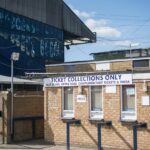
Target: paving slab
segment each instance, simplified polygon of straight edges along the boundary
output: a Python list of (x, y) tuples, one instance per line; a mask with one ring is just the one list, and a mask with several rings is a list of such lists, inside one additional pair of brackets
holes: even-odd
[[(66, 146), (55, 145), (51, 145), (48, 143), (44, 142), (44, 140), (31, 140), (33, 141), (28, 141), (19, 143), (9, 144), (1, 144), (0, 146), (0, 150), (67, 150)], [(97, 148), (85, 148), (75, 147), (71, 147), (70, 150), (97, 150)], [(120, 149), (115, 149), (107, 148), (109, 149), (104, 149), (107, 150), (118, 150)]]
[[(7, 150), (5, 149), (10, 150), (16, 150), (14, 149), (19, 150), (67, 150), (66, 147), (67, 146), (60, 146), (58, 145), (54, 146), (56, 145), (51, 145), (48, 143), (44, 142), (44, 140), (34, 140), (30, 141), (22, 142), (11, 144), (1, 144), (0, 146), (0, 150), (4, 149)], [(70, 150), (96, 150), (94, 149), (74, 147), (71, 147)]]
[[(67, 150), (66, 147), (67, 146), (58, 146), (46, 145), (48, 146), (42, 145), (44, 146), (40, 145), (28, 145), (20, 144), (22, 145), (18, 144), (20, 145), (8, 144), (10, 145), (0, 145), (0, 150), (4, 149), (11, 150)], [(97, 150), (95, 149), (83, 148), (75, 147), (71, 147), (70, 150)]]

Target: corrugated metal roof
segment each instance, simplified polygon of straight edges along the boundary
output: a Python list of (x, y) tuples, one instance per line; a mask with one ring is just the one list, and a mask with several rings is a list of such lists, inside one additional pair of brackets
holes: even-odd
[(96, 42), (96, 33), (93, 33), (82, 21), (64, 2), (63, 4), (63, 28), (65, 32), (64, 35), (65, 41), (64, 45), (72, 45), (88, 43), (92, 43)]
[(64, 45), (70, 45), (87, 43), (91, 43), (96, 42), (96, 34), (91, 31), (81, 20), (68, 6), (63, 0), (0, 0), (0, 7), (20, 15), (22, 15), (41, 22), (58, 28), (64, 30)]
[[(22, 79), (14, 77), (13, 79), (13, 83), (16, 84), (23, 84), (36, 85), (41, 85), (44, 83), (30, 80)], [(11, 77), (7, 76), (0, 75), (0, 84), (11, 84)]]

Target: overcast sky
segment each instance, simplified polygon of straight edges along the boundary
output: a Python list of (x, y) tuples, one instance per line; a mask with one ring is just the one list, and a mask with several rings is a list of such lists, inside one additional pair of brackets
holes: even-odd
[(79, 17), (93, 32), (97, 32), (97, 43), (93, 44), (85, 44), (77, 46), (71, 46), (71, 50), (65, 50), (65, 61), (75, 61), (86, 60), (90, 60), (93, 58), (88, 54), (96, 52), (115, 50), (128, 49), (131, 43), (132, 48), (146, 48), (150, 47), (150, 0), (64, 0)]

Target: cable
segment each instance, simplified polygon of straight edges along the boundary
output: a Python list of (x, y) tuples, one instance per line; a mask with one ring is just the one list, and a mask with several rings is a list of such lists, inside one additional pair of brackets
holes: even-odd
[(93, 14), (96, 16), (109, 16), (122, 17), (134, 18), (138, 18), (142, 17), (143, 18), (142, 16), (137, 16), (129, 15), (121, 14), (123, 15), (117, 14), (108, 14), (98, 13)]
[[(135, 36), (135, 33), (139, 32), (144, 26), (146, 24), (149, 22), (150, 22), (150, 18), (144, 22), (141, 26), (137, 28), (132, 32), (125, 37), (127, 37), (131, 35), (131, 37), (133, 37)], [(133, 35), (134, 36), (132, 36), (132, 35)]]
[(88, 54), (84, 52), (81, 48), (78, 47), (81, 52), (86, 55), (88, 55)]
[[(97, 42), (103, 41), (110, 42), (116, 42), (123, 41), (132, 40), (136, 40), (134, 39), (113, 39), (101, 38), (102, 39), (97, 39)], [(144, 42), (150, 43), (149, 39), (148, 41), (142, 41), (142, 43), (146, 43)], [(143, 39), (142, 37), (141, 39)], [(145, 40), (145, 39), (144, 38), (144, 40)]]
[[(14, 66), (15, 69), (20, 70), (41, 70), (43, 69), (39, 69), (35, 68), (37, 69), (33, 68), (28, 69)], [(0, 64), (1, 64), (10, 68), (11, 68), (11, 65), (5, 63), (0, 60)], [(9, 59), (1, 55), (0, 56), (4, 58), (2, 59), (8, 60), (6, 61), (11, 61)]]
[(8, 46), (4, 47), (0, 47), (0, 49), (7, 49), (15, 47), (18, 47), (15, 45), (11, 45), (13, 46), (10, 46), (6, 47)]
[[(28, 71), (33, 70), (44, 70), (42, 69), (35, 69), (31, 68), (31, 69), (22, 68), (14, 66), (14, 69), (21, 70), (25, 70), (23, 71), (30, 70)], [(4, 64), (1, 60), (0, 63), (1, 64), (7, 67), (11, 68), (11, 65), (9, 65), (5, 63)]]

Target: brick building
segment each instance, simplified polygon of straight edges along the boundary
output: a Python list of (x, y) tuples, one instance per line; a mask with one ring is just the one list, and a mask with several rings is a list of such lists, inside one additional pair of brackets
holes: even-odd
[[(44, 86), (40, 83), (22, 79), (21, 78), (25, 78), (25, 73), (36, 72), (46, 72), (45, 64), (64, 63), (65, 46), (68, 50), (73, 45), (89, 43), (96, 43), (96, 34), (91, 31), (71, 9), (63, 0), (0, 0), (0, 143), (8, 143), (15, 141), (34, 139), (43, 137), (44, 126), (43, 119), (44, 110), (43, 93), (42, 89), (39, 90), (38, 87), (42, 87)], [(17, 61), (12, 58), (14, 52), (18, 54), (19, 58)], [(15, 81), (11, 80), (10, 76), (19, 78), (19, 79), (14, 78)], [(12, 85), (10, 88), (10, 84), (14, 85), (14, 93)], [(3, 81), (3, 79), (8, 79), (7, 81)]]
[[(44, 92), (44, 109), (45, 131), (45, 140), (57, 144), (66, 144), (66, 122), (69, 120), (77, 120), (81, 121), (81, 125), (71, 125), (70, 130), (70, 144), (86, 147), (96, 147), (99, 143), (97, 138), (98, 124), (105, 124), (101, 130), (101, 143), (102, 147), (111, 147), (115, 149), (119, 148), (122, 149), (133, 149), (150, 150), (150, 141), (149, 143), (150, 135), (150, 56), (149, 58), (150, 50), (146, 50), (138, 50), (132, 51), (109, 52), (105, 53), (106, 59), (83, 62), (73, 62), (61, 64), (47, 65), (47, 71), (52, 75), (44, 80), (45, 87)], [(113, 126), (107, 126), (107, 122), (111, 122)], [(102, 59), (104, 57), (103, 53), (94, 54), (95, 55), (103, 55)], [(121, 52), (123, 57), (118, 58)], [(112, 57), (108, 59), (108, 55)], [(113, 57), (113, 55), (117, 55), (117, 57)]]
[(0, 83), (0, 144), (9, 143), (16, 141), (20, 141), (34, 139), (43, 138), (44, 136), (44, 107), (42, 85), (41, 83), (29, 80), (14, 78), (14, 90), (13, 109), (13, 113), (11, 112), (12, 106), (10, 87), (11, 78), (9, 77), (4, 76), (0, 75), (1, 80)]
[[(43, 94), (42, 89), (38, 91), (37, 90), (38, 85), (35, 86), (30, 83), (24, 83), (24, 79), (20, 78), (24, 77), (26, 72), (46, 72), (45, 64), (64, 63), (64, 47), (69, 49), (71, 45), (90, 43), (96, 43), (96, 34), (91, 31), (70, 8), (63, 0), (0, 0), (0, 68), (0, 89), (4, 89), (0, 91), (0, 143), (6, 143), (10, 142), (10, 129), (11, 131), (11, 135), (13, 140), (24, 140), (38, 137), (42, 137), (43, 133)], [(18, 84), (14, 83), (14, 86), (18, 87), (16, 92), (15, 90), (13, 96), (13, 89), (10, 85), (11, 81), (10, 77), (5, 76), (10, 76), (19, 77), (21, 83)], [(13, 53), (19, 54), (19, 58), (17, 61), (12, 59)], [(10, 80), (3, 83), (3, 75)], [(11, 99), (10, 96), (10, 92), (5, 87), (11, 88)], [(12, 115), (14, 109), (14, 116)], [(34, 86), (34, 89), (31, 88)], [(12, 131), (12, 127), (14, 131)], [(6, 132), (4, 131), (6, 128)]]

